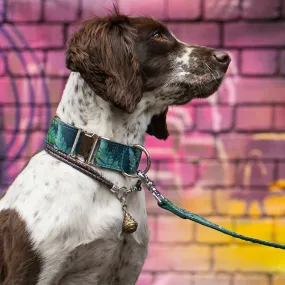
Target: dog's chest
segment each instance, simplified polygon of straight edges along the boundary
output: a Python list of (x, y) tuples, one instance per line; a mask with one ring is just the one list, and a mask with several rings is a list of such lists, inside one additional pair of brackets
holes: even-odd
[[(86, 176), (67, 165), (58, 161), (43, 152), (34, 157), (26, 168), (17, 178), (0, 204), (0, 208), (14, 208), (21, 216), (25, 222), (34, 244), (34, 248), (43, 260), (38, 285), (71, 285), (76, 284), (89, 285), (111, 285), (115, 284), (134, 285), (147, 254), (148, 234), (147, 220), (145, 209), (144, 192), (138, 192), (129, 197), (129, 211), (139, 224), (138, 230), (133, 235), (122, 235), (123, 214), (120, 203), (108, 189), (104, 188), (94, 180)], [(108, 177), (120, 185), (124, 185), (124, 181), (115, 181), (118, 176)]]
[(108, 239), (100, 239), (86, 245), (81, 245), (72, 251), (66, 260), (62, 267), (61, 275), (63, 274), (59, 282), (54, 282), (54, 284), (63, 285), (79, 284), (106, 285), (120, 284), (129, 285), (135, 284), (138, 275), (140, 271), (146, 256), (146, 245), (139, 245), (130, 237), (126, 237), (122, 240)]

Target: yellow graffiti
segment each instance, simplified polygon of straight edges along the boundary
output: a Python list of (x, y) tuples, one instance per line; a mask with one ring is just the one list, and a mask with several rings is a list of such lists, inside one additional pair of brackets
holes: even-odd
[(254, 140), (273, 140), (278, 141), (285, 140), (285, 133), (257, 133), (259, 134), (254, 134), (253, 137)]
[(285, 189), (285, 179), (280, 179), (274, 182), (269, 185), (269, 189), (272, 191), (278, 191), (282, 189)]
[[(257, 157), (259, 158), (257, 162), (257, 164), (263, 176), (266, 176), (268, 173), (267, 169), (263, 161), (261, 161), (262, 153), (262, 151), (258, 149), (254, 149), (250, 152), (250, 156), (253, 157)], [(252, 166), (253, 162), (251, 161), (250, 161), (246, 163), (244, 170), (244, 185), (249, 186), (250, 184), (251, 177), (252, 171)]]

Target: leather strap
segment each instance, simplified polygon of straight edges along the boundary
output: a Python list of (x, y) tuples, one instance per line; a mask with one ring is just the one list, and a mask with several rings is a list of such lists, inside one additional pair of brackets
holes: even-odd
[(74, 168), (94, 179), (98, 181), (108, 188), (111, 189), (113, 188), (114, 184), (110, 181), (105, 178), (98, 172), (91, 167), (68, 155), (60, 151), (55, 149), (51, 146), (47, 144), (46, 143), (45, 150), (46, 152), (59, 160), (68, 164)]

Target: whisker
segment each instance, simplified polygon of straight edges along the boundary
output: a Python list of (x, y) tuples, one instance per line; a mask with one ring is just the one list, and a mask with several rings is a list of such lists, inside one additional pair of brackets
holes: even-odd
[(199, 92), (197, 93), (201, 95), (203, 94), (202, 90), (201, 79), (200, 78), (196, 78), (199, 80), (196, 81), (198, 88)]
[(214, 73), (214, 72), (209, 65), (205, 62), (203, 62), (206, 66), (210, 72), (210, 73), (213, 77), (213, 78), (218, 84), (218, 81)]

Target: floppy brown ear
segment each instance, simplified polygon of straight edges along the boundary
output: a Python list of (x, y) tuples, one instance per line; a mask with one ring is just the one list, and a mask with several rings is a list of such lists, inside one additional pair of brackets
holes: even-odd
[(168, 107), (163, 113), (156, 115), (153, 116), (151, 121), (148, 127), (147, 132), (150, 135), (154, 136), (159, 139), (164, 140), (168, 139), (169, 133), (167, 128), (166, 115), (167, 117)]
[(119, 15), (109, 17), (86, 21), (81, 29), (75, 33), (69, 42), (66, 57), (66, 65), (69, 69), (80, 73), (90, 87), (101, 97), (105, 100), (109, 102), (131, 114), (142, 97), (142, 79), (140, 75), (139, 65), (134, 50), (134, 45), (137, 37), (136, 31), (129, 23), (128, 17)]

